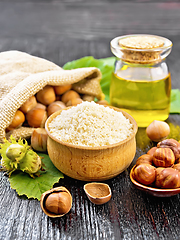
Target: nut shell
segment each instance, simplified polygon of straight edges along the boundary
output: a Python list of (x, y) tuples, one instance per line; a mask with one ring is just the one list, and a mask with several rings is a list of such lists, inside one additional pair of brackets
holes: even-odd
[(63, 216), (69, 212), (72, 206), (72, 197), (70, 193), (66, 188), (61, 186), (62, 187), (57, 187), (45, 192), (41, 195), (40, 204), (41, 207), (44, 213), (50, 217), (54, 218)]
[(142, 155), (137, 159), (136, 164), (137, 165), (141, 165), (139, 164), (146, 163), (152, 165), (153, 157), (152, 155), (148, 154), (144, 154)]
[(172, 188), (176, 188), (180, 187), (180, 173), (176, 169), (170, 168), (157, 168), (156, 171), (157, 172), (156, 177), (155, 185), (158, 187), (163, 188), (168, 188), (166, 189)]
[(173, 165), (173, 169), (175, 169), (180, 172), (180, 163), (175, 164)]
[(74, 90), (70, 90), (66, 92), (62, 95), (61, 100), (63, 103), (67, 104), (67, 102), (75, 98), (81, 98), (79, 94), (75, 91)]
[(9, 131), (21, 126), (24, 122), (25, 120), (25, 116), (23, 112), (19, 110), (17, 110), (13, 119), (11, 123), (7, 128), (8, 131), (9, 129)]
[(46, 86), (36, 94), (36, 97), (38, 101), (39, 102), (45, 105), (49, 105), (50, 104), (56, 100), (56, 97), (54, 89), (52, 86), (46, 85), (48, 86)]
[(152, 156), (153, 156), (154, 152), (156, 151), (157, 147), (153, 147), (150, 149), (149, 150), (147, 153), (148, 154)]
[(173, 152), (175, 156), (175, 158), (177, 161), (180, 157), (180, 146), (179, 142), (174, 139), (166, 139), (162, 141), (157, 144), (157, 147), (162, 148), (170, 148)]
[(137, 182), (138, 181), (140, 183), (145, 184), (143, 185), (148, 185), (152, 184), (155, 180), (156, 176), (156, 172), (155, 167), (149, 164), (143, 163), (141, 164), (136, 167), (135, 167), (133, 175)]
[(153, 141), (158, 142), (165, 138), (169, 135), (170, 131), (170, 127), (169, 126), (166, 122), (154, 120), (146, 129), (146, 133), (149, 138)]
[(84, 190), (87, 196), (92, 203), (99, 205), (106, 203), (111, 199), (111, 194), (112, 196), (111, 190), (108, 184), (93, 182), (92, 183), (88, 183), (84, 185)]
[(172, 166), (175, 162), (175, 157), (173, 151), (169, 148), (157, 148), (153, 155), (153, 162), (156, 167), (168, 167)]

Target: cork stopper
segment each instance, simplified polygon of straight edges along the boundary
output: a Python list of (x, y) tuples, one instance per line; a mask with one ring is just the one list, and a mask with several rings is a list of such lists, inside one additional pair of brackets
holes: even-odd
[(122, 55), (122, 59), (125, 61), (133, 63), (141, 63), (145, 64), (154, 63), (161, 61), (161, 57), (160, 55), (162, 51), (161, 49), (164, 45), (164, 41), (161, 39), (157, 37), (150, 35), (149, 36), (145, 35), (140, 35), (142, 36), (133, 36), (127, 37), (120, 39), (118, 43), (119, 45), (122, 49), (123, 54)]

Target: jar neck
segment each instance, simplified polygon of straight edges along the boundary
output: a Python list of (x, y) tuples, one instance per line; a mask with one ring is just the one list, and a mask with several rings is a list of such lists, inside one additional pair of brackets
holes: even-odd
[(123, 67), (121, 66), (125, 66), (135, 68), (155, 68), (161, 66), (162, 64), (166, 64), (166, 60), (165, 62), (166, 59), (164, 59), (161, 61), (154, 63), (150, 63), (146, 64), (138, 63), (127, 62), (119, 58), (117, 58), (115, 62), (115, 69), (119, 69)]
[(118, 76), (122, 78), (129, 79), (133, 78), (134, 79), (138, 79), (138, 80), (147, 78), (149, 80), (156, 80), (161, 79), (168, 75), (169, 73), (169, 72), (165, 59), (157, 64), (143, 64), (129, 63), (122, 60), (121, 59), (117, 59), (117, 60), (115, 63), (115, 67), (114, 71)]
[(157, 67), (163, 63), (167, 63), (166, 62), (165, 60), (167, 59), (163, 59), (160, 61), (155, 62), (151, 63), (143, 63), (129, 62), (125, 60), (118, 58), (116, 58), (115, 66), (118, 62), (124, 65), (126, 65), (130, 67), (142, 67), (147, 68), (145, 67), (149, 68), (153, 67)]

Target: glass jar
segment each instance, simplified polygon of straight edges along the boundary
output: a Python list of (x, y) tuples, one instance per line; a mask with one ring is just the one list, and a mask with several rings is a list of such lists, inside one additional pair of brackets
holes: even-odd
[(113, 72), (110, 87), (110, 103), (114, 106), (122, 109), (134, 117), (139, 127), (146, 127), (154, 120), (161, 120), (163, 121), (167, 119), (169, 115), (171, 84), (171, 77), (165, 60), (171, 51), (172, 45), (171, 41), (162, 37), (151, 35), (138, 34), (136, 35), (128, 35), (114, 38), (111, 42), (111, 51), (117, 58), (115, 65), (114, 74)]

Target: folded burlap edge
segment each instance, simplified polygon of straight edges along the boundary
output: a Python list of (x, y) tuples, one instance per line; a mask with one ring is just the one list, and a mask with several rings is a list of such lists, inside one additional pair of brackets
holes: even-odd
[[(41, 73), (32, 74), (26, 78), (18, 84), (4, 97), (0, 103), (0, 142), (4, 142), (5, 137), (8, 139), (11, 135), (18, 139), (19, 137), (26, 138), (30, 137), (34, 129), (35, 128), (31, 128), (21, 127), (10, 132), (6, 134), (5, 130), (11, 123), (16, 112), (22, 105), (30, 97), (34, 95), (40, 90), (47, 85), (51, 85), (54, 86), (59, 85), (74, 84), (78, 82), (81, 84), (81, 80), (83, 83), (85, 79), (92, 79), (97, 82), (101, 80), (101, 73), (99, 69), (94, 67), (89, 67), (87, 68), (81, 68), (70, 70), (64, 70), (48, 71)], [(102, 92), (99, 83), (99, 95), (95, 96), (99, 99), (104, 99), (104, 95)], [(21, 94), (25, 92), (27, 94)], [(86, 88), (85, 91), (86, 93)]]

